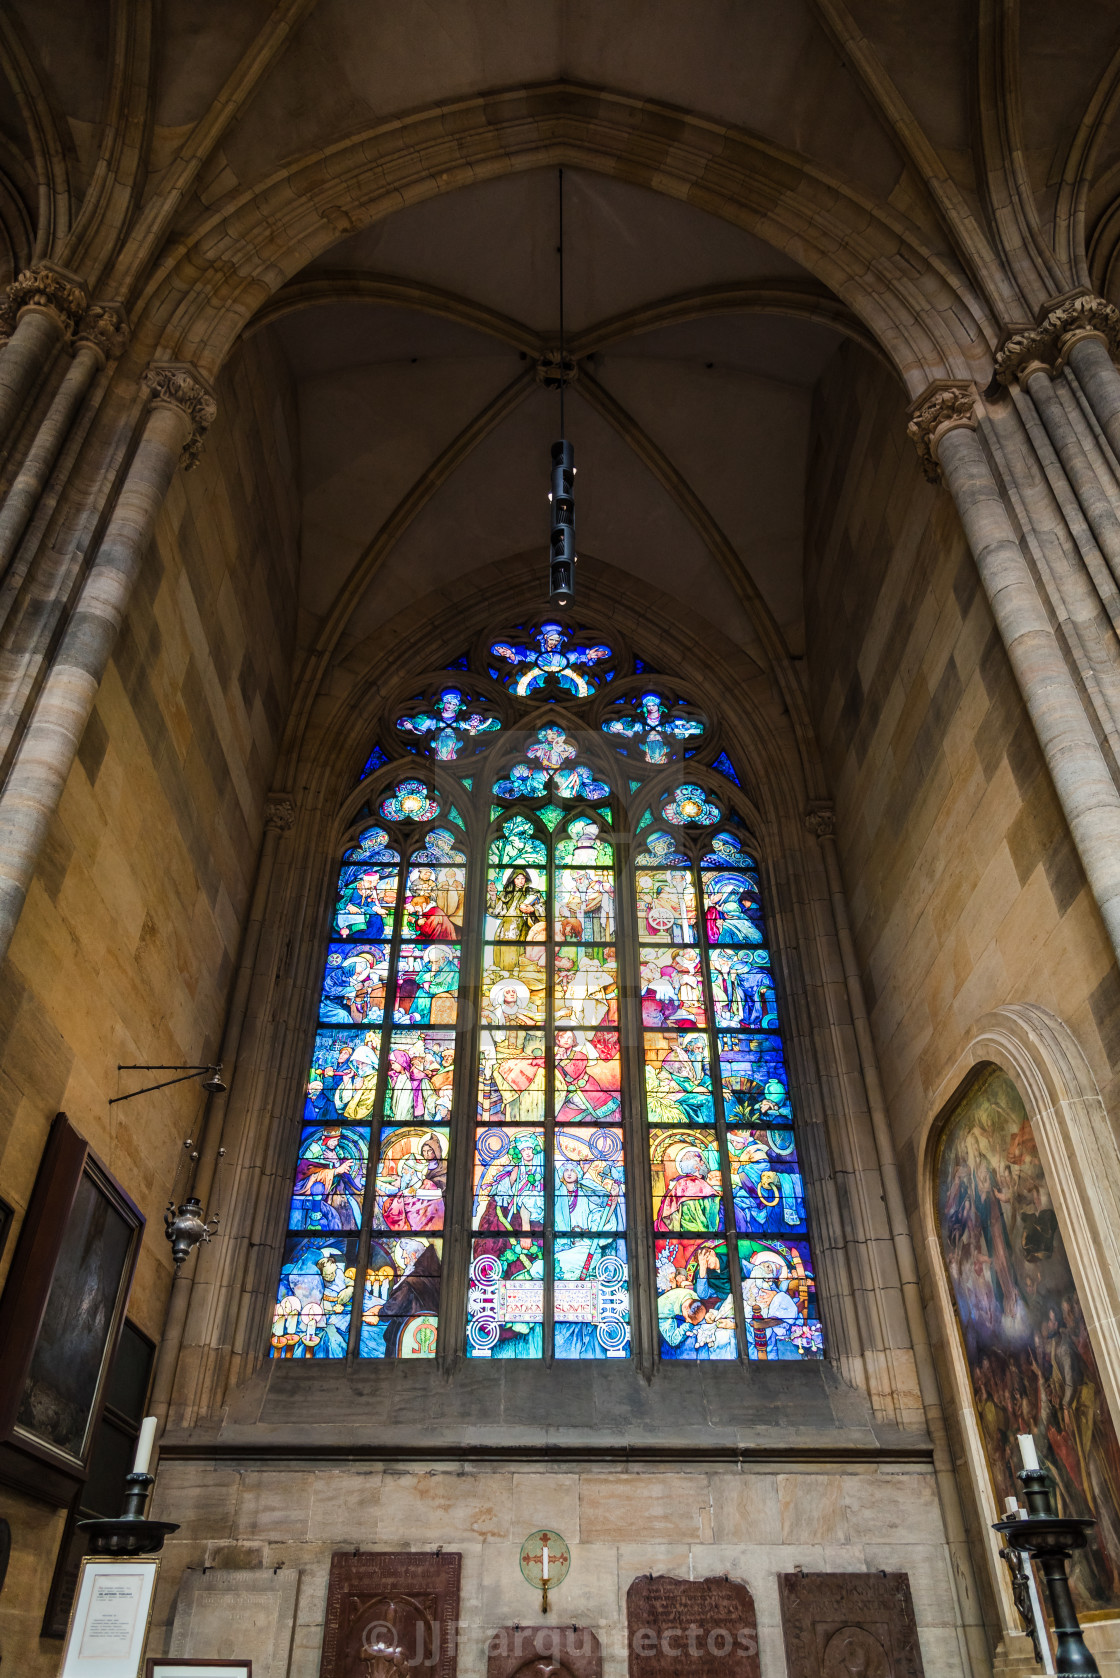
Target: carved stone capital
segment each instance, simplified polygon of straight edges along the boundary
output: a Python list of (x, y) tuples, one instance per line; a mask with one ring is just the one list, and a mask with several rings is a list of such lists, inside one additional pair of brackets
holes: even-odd
[(86, 307), (87, 298), (85, 288), (77, 277), (50, 264), (43, 263), (21, 272), (8, 288), (2, 310), (9, 337), (23, 310), (30, 308), (46, 311), (54, 317), (65, 335), (69, 336), (80, 319)]
[(215, 399), (194, 368), (178, 363), (153, 363), (143, 372), (142, 383), (150, 390), (152, 402), (168, 404), (179, 408), (191, 422), (191, 434), (180, 455), (180, 461), (187, 472), (196, 465), (201, 453), (203, 436), (216, 417), (217, 407)]
[(940, 475), (937, 459), (937, 447), (941, 439), (949, 430), (959, 427), (976, 428), (975, 387), (970, 383), (938, 380), (931, 384), (911, 409), (907, 432), (917, 449), (923, 472), (929, 482), (938, 482)]
[(286, 792), (271, 792), (266, 796), (264, 825), (266, 830), (286, 833), (294, 824), (296, 809), (294, 797)]
[(1102, 339), (1113, 358), (1120, 355), (1120, 310), (1103, 298), (1087, 292), (1081, 292), (1058, 300), (1043, 311), (1035, 325), (1013, 330), (1005, 339), (994, 359), (995, 375), (1005, 387), (1017, 381), (1023, 383), (1039, 366), (1051, 373), (1059, 371), (1074, 343), (1090, 336)]
[(835, 812), (831, 803), (815, 802), (808, 807), (804, 816), (805, 827), (820, 840), (835, 837)]
[(129, 331), (123, 308), (114, 303), (94, 303), (85, 310), (74, 336), (75, 347), (90, 347), (99, 355), (102, 364), (120, 358), (128, 343)]

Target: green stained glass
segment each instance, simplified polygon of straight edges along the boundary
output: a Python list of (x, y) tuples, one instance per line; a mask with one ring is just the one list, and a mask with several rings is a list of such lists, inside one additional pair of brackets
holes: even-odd
[(563, 815), (563, 811), (554, 805), (550, 804), (539, 811), (540, 817), (550, 831), (554, 830)]
[(636, 833), (641, 831), (652, 822), (652, 813), (648, 808), (637, 824)]
[(639, 780), (630, 779), (628, 783), (629, 789), (632, 794), (637, 792), (640, 788), (642, 784)]
[(448, 818), (465, 831), (465, 824), (461, 815), (455, 807), (451, 806), (448, 812)]
[(465, 790), (470, 791), (473, 785), (473, 777), (465, 777), (462, 781), (462, 785)]

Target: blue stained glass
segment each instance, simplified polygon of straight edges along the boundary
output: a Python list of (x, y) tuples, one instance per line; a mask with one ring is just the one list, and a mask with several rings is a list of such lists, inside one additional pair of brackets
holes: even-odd
[(381, 801), (380, 813), (386, 820), (417, 822), (427, 821), (439, 814), (440, 802), (420, 780), (407, 780), (399, 783), (388, 796)]
[[(648, 836), (643, 850), (637, 854), (636, 861), (639, 866), (652, 866), (657, 867), (678, 866), (689, 867), (689, 858), (678, 850), (676, 838), (660, 830)], [(648, 810), (638, 828), (643, 827), (653, 818)]]
[(480, 1231), (501, 1234), (543, 1231), (544, 1225), (544, 1134), (542, 1129), (489, 1125), (476, 1132), (475, 1147), (472, 1223)]
[(720, 808), (710, 801), (702, 788), (694, 783), (684, 783), (662, 802), (662, 817), (674, 825), (683, 826), (707, 826), (719, 821), (721, 816)]
[(289, 1226), (291, 1230), (324, 1232), (357, 1231), (360, 1225), (370, 1134), (364, 1127), (328, 1126), (305, 1126), (302, 1131), (290, 1208)]
[(333, 927), (335, 934), (342, 939), (375, 942), (392, 929), (399, 874), (398, 866), (381, 867), (352, 863), (341, 868)]
[(578, 1235), (557, 1235), (553, 1258), (554, 1292), (554, 1354), (558, 1359), (623, 1358), (630, 1356), (628, 1269), (624, 1239), (599, 1239)]
[(648, 825), (652, 822), (652, 812), (647, 809), (640, 819), (637, 825), (636, 832), (643, 830)]
[(682, 742), (701, 737), (707, 725), (701, 718), (684, 714), (662, 695), (654, 691), (648, 691), (628, 700), (620, 700), (601, 724), (602, 731), (632, 744), (650, 765), (660, 766), (669, 762), (676, 756)]
[(509, 800), (520, 798), (534, 799), (544, 796), (548, 778), (546, 772), (527, 763), (516, 763), (511, 767), (509, 776), (494, 782), (493, 793), (497, 797)]
[(636, 674), (647, 673), (651, 668), (646, 662), (641, 659), (636, 657), (634, 660), (634, 669)]
[[(497, 641), (490, 647), (491, 655), (508, 665), (504, 678), (509, 691), (521, 696), (558, 688), (562, 694), (578, 698), (588, 697), (596, 689), (596, 680), (589, 672), (612, 658), (612, 648), (601, 643), (582, 642), (565, 626), (555, 621), (546, 621), (528, 635), (525, 643), (514, 641)], [(499, 669), (492, 669), (491, 674), (497, 679), (502, 679)]]
[(361, 772), (359, 780), (364, 779), (380, 767), (389, 761), (388, 754), (377, 744), (371, 752)]
[(726, 752), (721, 752), (714, 761), (713, 768), (725, 776), (737, 787), (741, 787), (741, 783)]
[(792, 1119), (788, 1091), (788, 1079), (780, 1037), (776, 1034), (746, 1033), (720, 1033), (718, 1040), (718, 1051), (723, 1090), (726, 1122), (730, 1126), (779, 1126), (792, 1124)]
[(381, 1023), (384, 1015), (384, 1003), (390, 947), (387, 943), (329, 944), (320, 1002), (319, 1019), (322, 1025), (356, 1026)]
[(710, 967), (716, 1025), (720, 1028), (741, 1028), (776, 1029), (778, 1024), (775, 990), (768, 951), (761, 947), (736, 949), (717, 947), (710, 952)]
[(324, 1235), (290, 1236), (285, 1244), (272, 1326), (271, 1355), (277, 1359), (340, 1359), (346, 1357), (358, 1244), (356, 1239)]
[(701, 1238), (672, 1238), (655, 1240), (655, 1253), (660, 1351), (661, 1360), (692, 1361), (727, 1361), (739, 1358), (727, 1241)]
[(358, 843), (344, 853), (343, 863), (356, 863), (365, 861), (386, 862), (399, 860), (399, 852), (388, 844), (388, 834), (382, 829), (374, 827), (366, 830), (359, 836)]
[(806, 1215), (803, 1183), (791, 1131), (759, 1130), (729, 1131), (728, 1142), (736, 1227), (742, 1233), (804, 1236), (806, 1232)]
[(554, 830), (563, 817), (563, 811), (552, 803), (537, 811), (538, 815), (550, 832)]
[(628, 787), (631, 794), (636, 793), (640, 788), (642, 784), (641, 781), (630, 779), (628, 782)]
[(543, 1353), (543, 1295), (544, 1257), (540, 1239), (524, 1235), (518, 1238), (484, 1235), (473, 1238), (468, 1288), (467, 1356), (497, 1358), (540, 1358)]
[(324, 1029), (316, 1032), (304, 1110), (304, 1124), (326, 1124), (339, 1121), (355, 1124), (368, 1123), (374, 1107), (381, 1036), (381, 1030), (340, 1030)]
[(557, 1128), (555, 1139), (554, 1176), (554, 1227), (558, 1233), (584, 1232), (588, 1233), (623, 1232), (626, 1224), (626, 1207), (623, 1135), (620, 1127), (608, 1126), (591, 1129)]
[(701, 867), (706, 868), (723, 868), (730, 867), (756, 871), (757, 865), (753, 857), (745, 850), (742, 842), (738, 836), (727, 831), (722, 831), (713, 835), (708, 842), (708, 849), (701, 859)]
[(460, 671), (467, 671), (469, 668), (469, 655), (464, 653), (450, 662), (444, 667), (449, 670)]
[(823, 1358), (823, 1327), (819, 1320), (814, 1273), (809, 1245), (805, 1241), (739, 1240), (748, 1355), (752, 1361), (792, 1361)]
[(366, 1358), (432, 1358), (436, 1352), (441, 1279), (442, 1242), (439, 1238), (395, 1237), (376, 1234), (371, 1238), (359, 1339), (359, 1356)]
[(415, 852), (410, 859), (412, 863), (425, 862), (443, 864), (462, 863), (465, 859), (464, 852), (455, 848), (459, 842), (458, 838), (445, 828), (433, 828), (428, 832), (422, 849)]
[(429, 752), (439, 761), (450, 762), (457, 758), (468, 740), (478, 740), (479, 736), (498, 733), (502, 724), (492, 705), (472, 698), (456, 687), (448, 686), (440, 692), (434, 708), (398, 717), (396, 723), (397, 730), (414, 735), (420, 743), (418, 749)]
[(757, 882), (755, 875), (745, 869), (703, 874), (706, 937), (708, 943), (721, 945), (744, 944), (758, 946), (766, 942)]
[(473, 785), (473, 777), (463, 777), (461, 784), (465, 790), (470, 791)]

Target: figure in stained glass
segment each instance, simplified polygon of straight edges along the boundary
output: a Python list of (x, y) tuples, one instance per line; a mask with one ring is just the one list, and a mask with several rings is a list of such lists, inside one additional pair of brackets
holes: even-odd
[(680, 1028), (701, 1027), (707, 1024), (700, 951), (694, 948), (648, 946), (640, 950), (641, 995), (643, 1022), (647, 1027), (671, 1026)]
[(606, 1240), (574, 1235), (557, 1235), (554, 1254), (554, 1350), (556, 1358), (608, 1358), (629, 1356), (629, 1299), (625, 1241), (618, 1239)]
[(349, 1314), (354, 1288), (356, 1240), (317, 1235), (292, 1237), (286, 1242), (273, 1321), (272, 1356), (286, 1359), (345, 1358), (349, 1329)]
[(373, 1235), (371, 1240), (359, 1335), (359, 1355), (364, 1358), (434, 1357), (436, 1351), (441, 1279), (441, 1240)]
[[(500, 1251), (507, 1235), (544, 1230), (544, 1142), (542, 1129), (490, 1127), (478, 1131), (475, 1147), (473, 1223), (476, 1230), (495, 1233), (490, 1251)], [(476, 1242), (476, 1253), (486, 1250), (482, 1242)]]
[[(422, 848), (414, 853), (411, 859), (413, 863), (433, 863), (442, 866), (465, 862), (464, 852), (456, 848), (461, 841), (446, 828), (437, 827), (430, 829), (424, 840)], [(452, 808), (448, 813), (451, 819), (456, 819), (458, 813)]]
[(304, 1123), (326, 1124), (339, 1118), (355, 1125), (367, 1122), (375, 1100), (380, 1041), (380, 1031), (320, 1030), (315, 1038), (304, 1109)]
[(328, 949), (321, 994), (319, 1017), (322, 1025), (348, 1025), (379, 1024), (383, 1017), (389, 950), (388, 943), (350, 945), (332, 943)]
[(401, 782), (380, 802), (380, 814), (387, 820), (410, 822), (421, 822), (430, 820), (439, 814), (440, 806), (439, 798), (420, 780), (407, 780)]
[(428, 863), (414, 864), (408, 870), (404, 910), (404, 928), (406, 936), (426, 940), (457, 940), (461, 935), (465, 874), (462, 867), (434, 867)]
[(742, 1233), (805, 1234), (804, 1192), (791, 1132), (760, 1131), (728, 1132), (728, 1146), (731, 1168), (736, 1227)]
[(340, 873), (339, 890), (334, 920), (334, 931), (340, 939), (378, 940), (384, 934), (387, 922), (390, 926), (396, 897), (398, 871), (396, 867), (387, 868), (367, 867), (354, 864), (344, 866)]
[(578, 698), (585, 698), (593, 692), (597, 684), (588, 671), (612, 658), (611, 648), (603, 644), (579, 644), (562, 624), (550, 621), (541, 624), (531, 638), (537, 646), (499, 641), (492, 644), (491, 651), (494, 656), (514, 667), (507, 683), (510, 691), (522, 697), (554, 685), (564, 692)]
[(714, 1124), (715, 1116), (706, 1034), (699, 1032), (647, 1032), (645, 1038), (647, 1107), (651, 1124)]
[[(508, 870), (503, 876), (491, 869), (488, 885), (488, 911), (486, 925), (487, 940), (499, 940), (517, 944), (529, 941), (543, 942), (545, 935), (545, 905), (547, 897), (547, 878), (543, 871), (519, 867)], [(505, 955), (495, 954), (496, 964), (513, 970), (517, 963), (512, 951)]]
[(447, 1135), (445, 1131), (413, 1126), (387, 1129), (382, 1131), (375, 1187), (375, 1220), (380, 1227), (396, 1231), (442, 1230), (444, 1224), (447, 1170)]
[(668, 763), (677, 753), (680, 743), (690, 739), (697, 740), (703, 735), (706, 725), (700, 718), (686, 715), (682, 708), (673, 706), (660, 694), (653, 690), (642, 693), (634, 700), (621, 702), (617, 713), (602, 721), (602, 731), (620, 737), (639, 752), (648, 764), (658, 766)]
[(557, 1087), (556, 1123), (598, 1122), (608, 1120), (619, 1112), (621, 1105), (620, 1091), (621, 1075), (617, 1034), (598, 1031), (594, 1033), (566, 1029), (557, 1031), (555, 1041), (555, 1063)]
[(388, 844), (388, 834), (381, 828), (371, 828), (364, 831), (359, 837), (358, 843), (344, 853), (343, 862), (347, 864), (355, 864), (368, 862), (387, 863), (399, 861), (399, 853)]
[(323, 1127), (307, 1126), (302, 1132), (290, 1209), (289, 1228), (293, 1230), (358, 1231), (360, 1224), (368, 1148), (368, 1131), (333, 1123)]
[(565, 833), (558, 837), (555, 848), (555, 859), (558, 867), (611, 867), (613, 860), (613, 851), (609, 841), (600, 838), (601, 829), (598, 823), (587, 817), (576, 816), (568, 823)]
[(702, 788), (695, 784), (687, 783), (680, 786), (663, 800), (661, 810), (662, 818), (676, 826), (706, 826), (719, 821), (721, 813), (719, 807), (710, 800)]
[(455, 761), (468, 739), (476, 739), (481, 735), (497, 733), (502, 725), (493, 708), (471, 699), (459, 688), (449, 685), (440, 691), (433, 709), (399, 717), (395, 726), (400, 730), (418, 737), (427, 750), (440, 761)]
[(562, 868), (557, 870), (555, 886), (556, 936), (568, 940), (599, 944), (610, 943), (614, 937), (615, 919), (615, 893), (613, 871), (608, 868)]
[(608, 1127), (586, 1131), (570, 1129), (556, 1132), (554, 1208), (555, 1229), (559, 1232), (622, 1232), (625, 1228), (625, 1177), (621, 1128)]
[(643, 869), (637, 876), (637, 904), (640, 934), (652, 942), (693, 945), (696, 941), (696, 910), (694, 889), (691, 874), (682, 869), (647, 871)]
[(823, 1331), (816, 1317), (815, 1288), (808, 1246), (805, 1242), (740, 1241), (748, 1357), (753, 1361), (793, 1361), (808, 1357), (820, 1357), (823, 1352)]
[(721, 1230), (724, 1226), (719, 1149), (714, 1131), (700, 1130), (677, 1132), (651, 1129), (649, 1137), (654, 1190), (654, 1219), (656, 1229), (695, 1235)]
[(495, 781), (493, 791), (495, 796), (507, 800), (522, 798), (535, 799), (545, 796), (549, 774), (544, 770), (524, 762), (518, 762), (511, 766), (508, 777)]
[(616, 1026), (618, 1022), (617, 1005), (617, 980), (614, 946), (593, 947), (561, 946), (555, 950), (554, 1022), (558, 1025), (571, 1025), (592, 1028), (604, 1025)]
[(426, 1026), (447, 1026), (456, 1024), (457, 996), (459, 981), (459, 953), (457, 947), (442, 944), (402, 946), (398, 962), (396, 1003), (393, 1020), (399, 1024), (418, 1024)]
[(770, 970), (768, 952), (760, 948), (734, 949), (717, 948), (711, 952), (710, 965), (716, 1025), (722, 1028), (749, 1028), (774, 1029), (778, 1025), (773, 976)]
[(450, 1032), (409, 1032), (393, 1031), (390, 1039), (387, 1086), (385, 1096), (385, 1114), (397, 1124), (446, 1124), (450, 1118), (454, 1064), (455, 1038)]
[(481, 1035), (478, 1098), (479, 1123), (542, 1123), (544, 1119), (545, 1089), (545, 1048), (543, 1032), (529, 1030), (499, 1031), (484, 1030)]
[(739, 944), (762, 945), (765, 940), (756, 879), (746, 871), (715, 874), (706, 872), (703, 877), (706, 937), (709, 944)]
[(727, 1247), (725, 1241), (692, 1238), (655, 1241), (660, 1351), (661, 1359), (681, 1361), (725, 1361), (737, 1359), (738, 1351)]
[(780, 1038), (775, 1034), (743, 1034), (720, 1034), (718, 1050), (727, 1123), (734, 1126), (747, 1125), (758, 1127), (787, 1126), (793, 1123), (788, 1092), (788, 1080)]
[[(690, 866), (688, 857), (679, 851), (677, 841), (672, 835), (658, 831), (647, 836), (644, 850), (638, 853), (636, 860), (639, 866), (659, 868), (678, 867), (686, 868)], [(638, 830), (643, 829), (651, 819), (651, 813), (647, 810), (638, 824)]]

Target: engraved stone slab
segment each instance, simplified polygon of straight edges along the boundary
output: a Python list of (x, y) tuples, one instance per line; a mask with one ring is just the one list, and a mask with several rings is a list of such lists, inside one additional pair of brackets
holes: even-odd
[(344, 1552), (335, 1552), (331, 1562), (320, 1678), (396, 1678), (399, 1673), (422, 1670), (427, 1678), (455, 1678), (461, 1559), (458, 1553), (388, 1552)]
[(628, 1678), (760, 1678), (756, 1616), (752, 1596), (745, 1585), (720, 1576), (694, 1581), (653, 1575), (636, 1578), (627, 1591)]
[(251, 1659), (255, 1678), (286, 1678), (295, 1622), (299, 1583), (299, 1570), (266, 1571), (212, 1568), (206, 1571), (186, 1570), (180, 1583), (169, 1654), (204, 1659)]
[(924, 1678), (908, 1574), (799, 1574), (779, 1575), (779, 1585), (788, 1678), (847, 1678), (858, 1671), (862, 1678)]
[(598, 1638), (592, 1629), (573, 1625), (503, 1626), (492, 1637), (487, 1650), (487, 1678), (564, 1678), (602, 1678), (602, 1649)]

